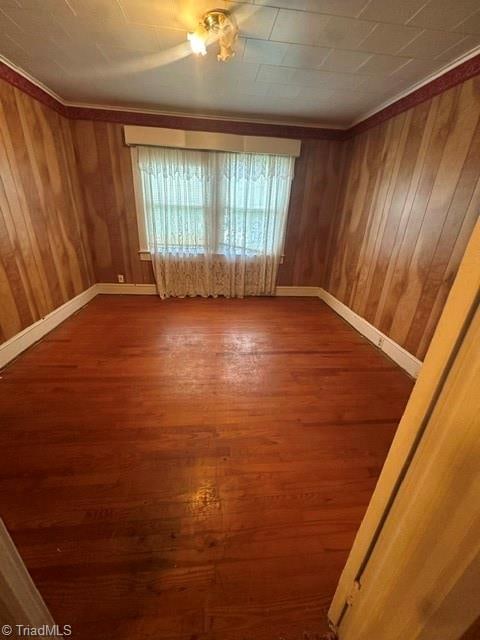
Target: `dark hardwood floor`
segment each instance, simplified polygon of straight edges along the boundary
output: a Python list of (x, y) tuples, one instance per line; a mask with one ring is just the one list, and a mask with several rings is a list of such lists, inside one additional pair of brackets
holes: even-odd
[(314, 640), (327, 630), (326, 611), (413, 384), (411, 379), (317, 299), (300, 298), (194, 299), (161, 301), (149, 296), (100, 296), (4, 370), (0, 382), (0, 511), (35, 581), (59, 624), (71, 624), (78, 640)]

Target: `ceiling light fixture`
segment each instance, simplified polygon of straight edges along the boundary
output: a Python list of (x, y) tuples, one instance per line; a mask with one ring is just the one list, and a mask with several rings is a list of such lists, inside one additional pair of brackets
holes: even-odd
[(205, 56), (207, 52), (206, 43), (209, 35), (206, 29), (200, 24), (195, 31), (187, 34), (187, 38), (190, 44), (193, 54)]
[(228, 12), (220, 10), (213, 10), (206, 13), (201, 19), (197, 28), (194, 32), (188, 33), (187, 37), (193, 52), (198, 55), (206, 55), (207, 51), (207, 42), (211, 35), (219, 42), (219, 52), (217, 55), (217, 60), (225, 62), (235, 55), (233, 47), (238, 35), (238, 28), (231, 18)]

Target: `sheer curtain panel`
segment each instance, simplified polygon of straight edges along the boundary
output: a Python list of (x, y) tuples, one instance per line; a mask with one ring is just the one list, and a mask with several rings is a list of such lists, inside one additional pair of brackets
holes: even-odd
[(148, 240), (159, 295), (163, 298), (174, 296), (212, 296), (241, 297), (248, 295), (270, 295), (274, 293), (285, 228), (294, 163), (294, 157), (262, 154), (229, 153), (153, 147), (140, 147), (138, 153)]

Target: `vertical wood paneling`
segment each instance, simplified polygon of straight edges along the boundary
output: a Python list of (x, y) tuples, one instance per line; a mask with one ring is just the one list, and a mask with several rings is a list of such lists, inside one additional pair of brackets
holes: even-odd
[(93, 273), (85, 234), (81, 195), (72, 155), (72, 142), (68, 123), (59, 114), (2, 81), (0, 89), (0, 340), (6, 340), (93, 284)]
[(123, 274), (126, 282), (141, 283), (154, 282), (151, 264), (141, 261), (138, 254), (139, 246), (130, 152), (129, 148), (124, 145), (122, 125), (109, 123), (86, 121), (71, 121), (71, 126), (79, 175), (82, 183), (89, 238), (97, 282), (117, 282), (117, 274)]
[(472, 79), (350, 140), (347, 146), (348, 164), (341, 191), (324, 285), (327, 290), (420, 359), (424, 356), (480, 208), (480, 80)]
[(278, 285), (318, 286), (323, 278), (330, 227), (338, 193), (343, 157), (343, 144), (337, 141), (313, 140), (304, 140), (300, 157), (296, 159), (294, 181), (293, 179), (284, 250), (284, 261), (279, 270)]

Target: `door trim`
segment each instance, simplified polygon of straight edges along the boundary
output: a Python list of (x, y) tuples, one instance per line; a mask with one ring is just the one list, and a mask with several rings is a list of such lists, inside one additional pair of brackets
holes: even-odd
[(411, 462), (455, 358), (478, 303), (480, 287), (480, 220), (474, 229), (429, 348), (417, 381), (399, 425), (387, 458), (339, 581), (328, 615), (332, 628), (337, 629), (366, 567), (392, 505)]

